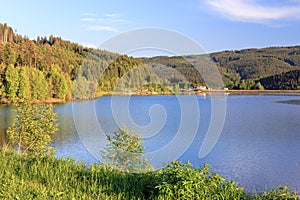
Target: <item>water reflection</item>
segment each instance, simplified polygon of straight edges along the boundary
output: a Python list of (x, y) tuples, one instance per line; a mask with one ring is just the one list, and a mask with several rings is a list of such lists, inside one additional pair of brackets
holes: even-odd
[(13, 106), (5, 105), (0, 105), (0, 145), (1, 147), (5, 145), (7, 141), (6, 138), (6, 130), (9, 126), (13, 122), (14, 116)]

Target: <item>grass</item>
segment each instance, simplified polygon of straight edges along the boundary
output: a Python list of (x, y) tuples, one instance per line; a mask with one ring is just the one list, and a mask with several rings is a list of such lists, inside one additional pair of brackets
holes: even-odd
[(208, 164), (201, 168), (194, 169), (189, 163), (183, 164), (176, 161), (170, 164), (163, 169), (155, 172), (140, 174), (125, 173), (113, 169), (101, 164), (95, 164), (87, 167), (85, 163), (78, 163), (73, 159), (57, 159), (52, 156), (42, 156), (25, 155), (21, 156), (13, 151), (6, 151), (0, 150), (0, 199), (105, 199), (134, 199), (235, 199), (298, 199), (300, 198), (296, 193), (292, 193), (287, 187), (279, 188), (259, 194), (249, 194), (245, 192), (243, 188), (232, 182), (226, 180), (217, 174), (210, 174)]

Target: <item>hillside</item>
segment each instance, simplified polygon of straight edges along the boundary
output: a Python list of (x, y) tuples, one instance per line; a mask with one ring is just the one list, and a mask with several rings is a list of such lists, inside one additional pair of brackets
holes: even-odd
[[(257, 82), (261, 82), (264, 87), (270, 89), (278, 89), (278, 87), (273, 87), (270, 85), (280, 85), (282, 80), (282, 85), (286, 85), (284, 82), (288, 79), (276, 80), (278, 82), (274, 83), (259, 80), (272, 76), (294, 70), (299, 69), (300, 65), (300, 46), (295, 46), (293, 47), (272, 47), (260, 49), (248, 49), (236, 51), (228, 51), (217, 53), (210, 54), (212, 59), (219, 66), (225, 69), (223, 72), (225, 78), (229, 79), (229, 86), (235, 87), (239, 86), (236, 84), (242, 80), (253, 80)], [(291, 89), (291, 88), (282, 86), (281, 89)], [(292, 80), (296, 77), (291, 77)]]
[[(295, 75), (295, 73), (287, 73), (287, 72), (300, 69), (300, 46), (296, 46), (292, 47), (273, 47), (258, 49), (248, 49), (232, 51), (228, 51), (212, 53), (208, 55), (217, 66), (222, 75), (225, 86), (234, 89), (259, 89), (259, 84), (263, 85), (267, 89), (295, 89), (298, 87), (296, 86), (291, 87), (285, 82), (293, 80), (298, 80), (299, 76)], [(199, 72), (193, 67), (193, 63), (187, 60), (195, 60), (198, 56), (192, 55), (187, 58), (175, 56), (173, 57), (166, 57), (162, 56), (150, 58), (143, 58), (143, 61), (150, 64), (156, 63), (153, 68), (160, 64), (176, 70), (183, 75), (188, 80), (196, 84), (203, 84), (203, 79), (199, 78)], [(281, 76), (283, 73), (285, 78), (271, 78), (276, 75)], [(299, 86), (299, 82), (295, 83)]]
[[(21, 35), (14, 33), (13, 29), (6, 24), (0, 24), (0, 98), (1, 102), (30, 101), (43, 101), (54, 98), (63, 100), (70, 99), (74, 96), (73, 91), (76, 80), (80, 74), (85, 79), (80, 79), (82, 85), (92, 86), (93, 82), (97, 82), (99, 78), (94, 78), (100, 73), (99, 71), (102, 65), (106, 66), (118, 57), (118, 55), (105, 51), (90, 49), (69, 41), (66, 41), (58, 37), (51, 36), (47, 37), (37, 37), (37, 39), (33, 40)], [(81, 67), (88, 55), (89, 59), (85, 62), (84, 69)], [(89, 92), (85, 98), (90, 98), (91, 94)]]
[(280, 90), (299, 90), (300, 88), (300, 70), (298, 69), (296, 70), (294, 70), (279, 74), (274, 75), (264, 78), (262, 78), (259, 80), (262, 85), (263, 85), (265, 89), (268, 89), (273, 90), (271, 89)]
[(215, 87), (212, 83), (216, 82), (217, 77), (213, 76), (209, 83), (205, 82), (201, 75), (204, 71), (209, 74), (209, 68), (202, 67), (200, 72), (193, 67), (194, 65), (206, 66), (207, 62), (203, 57), (209, 57), (214, 64), (218, 67), (226, 87), (233, 89), (280, 89), (284, 90), (299, 89), (300, 51), (300, 46), (288, 47), (274, 47), (259, 49), (249, 49), (219, 52), (206, 55), (189, 55), (184, 57), (178, 56), (171, 57), (163, 56), (148, 58), (135, 58), (124, 55), (120, 55), (102, 50), (87, 48), (75, 43), (54, 36), (44, 37), (38, 37), (34, 40), (15, 33), (7, 24), (0, 24), (0, 102), (31, 101), (44, 101), (50, 99), (57, 99), (64, 100), (93, 98), (101, 94), (109, 94), (114, 90), (120, 92), (125, 92), (134, 90), (149, 93), (177, 93), (181, 89), (187, 89), (191, 86), (205, 85)]

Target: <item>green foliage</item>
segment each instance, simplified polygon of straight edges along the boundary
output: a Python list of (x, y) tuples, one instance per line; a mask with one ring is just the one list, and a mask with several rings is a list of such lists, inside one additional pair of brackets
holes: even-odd
[(5, 79), (4, 80), (5, 75), (4, 73), (6, 69), (4, 68), (6, 68), (5, 65), (1, 64), (0, 67), (0, 100), (6, 98), (6, 88), (4, 83)]
[(142, 60), (147, 64), (152, 67), (156, 74), (161, 78), (166, 78), (169, 82), (173, 83), (186, 82), (188, 81), (190, 84), (197, 85), (204, 85), (205, 83), (199, 71), (193, 66), (192, 62), (198, 62), (199, 65), (199, 60), (197, 61), (191, 59), (191, 55), (188, 59), (182, 56), (166, 57), (168, 56), (157, 56), (159, 57), (145, 58)]
[(211, 54), (212, 59), (220, 66), (233, 71), (239, 74), (242, 79), (255, 79), (281, 73), (281, 72), (288, 71), (295, 67), (300, 65), (299, 58), (298, 60), (300, 46), (296, 46), (292, 47), (275, 47), (259, 49), (248, 49), (233, 51), (227, 51), (215, 53)]
[[(14, 34), (10, 26), (0, 24), (0, 63), (1, 67), (0, 72), (0, 99), (8, 98), (9, 101), (27, 100), (44, 100), (50, 98), (70, 99), (72, 91), (72, 81), (77, 76), (78, 70), (85, 58), (92, 49), (85, 48), (77, 44), (62, 40), (61, 38), (50, 36), (49, 38), (43, 37), (44, 38), (38, 37), (37, 40), (30, 40), (26, 37), (20, 35)], [(27, 88), (28, 84), (27, 78), (30, 82), (31, 90), (35, 91), (28, 98), (28, 92), (24, 88), (20, 88), (20, 94), (17, 85), (23, 86), (20, 81), (27, 83), (25, 85)], [(20, 70), (22, 79), (18, 81), (16, 79), (16, 72), (14, 69)], [(22, 72), (22, 68), (27, 68), (30, 73), (26, 75)], [(51, 65), (55, 64), (57, 71), (52, 71)], [(2, 66), (4, 66), (6, 70), (2, 71)], [(40, 76), (42, 80), (38, 80), (37, 76)], [(40, 86), (32, 86), (36, 84)]]
[[(211, 59), (217, 66), (220, 72), (223, 77), (224, 85), (232, 89), (264, 89), (259, 85), (254, 84), (260, 82), (263, 87), (267, 89), (293, 89), (297, 87), (299, 76), (295, 71), (300, 69), (300, 46), (295, 46), (293, 47), (277, 47), (258, 49), (249, 49), (233, 51), (228, 51), (212, 53), (209, 55)], [(178, 76), (172, 77), (173, 73), (171, 74), (164, 73), (163, 67), (169, 69), (171, 68), (182, 76), (192, 85), (207, 85), (202, 78), (201, 75), (210, 73), (202, 68), (204, 59), (201, 59), (201, 55), (190, 55), (185, 57), (176, 56), (172, 57), (160, 56), (152, 58), (144, 58), (143, 61), (158, 71), (160, 77), (166, 77), (173, 83), (175, 82), (186, 81)], [(200, 71), (196, 70), (193, 66), (200, 66)], [(212, 82), (216, 82), (216, 80), (212, 80)], [(242, 82), (243, 80), (246, 84)]]
[(156, 187), (159, 189), (159, 199), (243, 199), (247, 196), (243, 188), (237, 186), (234, 182), (230, 182), (221, 177), (220, 175), (216, 174), (211, 175), (209, 171), (210, 167), (205, 164), (203, 169), (197, 168), (193, 169), (191, 163), (183, 164), (177, 161), (174, 161), (165, 167), (162, 171), (163, 180), (161, 184)]
[(121, 171), (128, 172), (138, 173), (153, 170), (153, 167), (149, 164), (149, 160), (143, 157), (145, 149), (143, 146), (143, 142), (140, 134), (134, 133), (134, 129), (128, 129), (125, 125), (123, 128), (119, 128), (111, 135), (107, 135), (107, 139), (109, 143), (104, 152), (102, 152), (105, 163), (109, 166)]
[(6, 70), (5, 76), (6, 82), (6, 92), (9, 99), (14, 102), (17, 101), (17, 97), (19, 88), (19, 74), (18, 69), (13, 66), (14, 65), (9, 65), (7, 69)]
[(57, 118), (57, 114), (53, 112), (53, 109), (51, 105), (37, 104), (21, 104), (16, 106), (16, 117), (12, 125), (7, 130), (8, 139), (12, 146), (16, 147), (18, 152), (21, 154), (29, 153), (42, 154), (49, 152), (52, 148), (47, 145), (51, 142), (51, 137), (57, 130), (57, 123), (56, 125)]
[(257, 82), (254, 87), (254, 89), (259, 90), (264, 90), (263, 84), (262, 86), (260, 82)]
[[(265, 199), (300, 199), (299, 195), (291, 192), (288, 188), (284, 187), (258, 194), (246, 194), (243, 189), (217, 175), (210, 175), (207, 165), (202, 169), (192, 169), (189, 164), (183, 164), (176, 162), (169, 164), (165, 169), (154, 172), (134, 174), (126, 173), (113, 169), (101, 164), (96, 164), (88, 166), (83, 163), (77, 163), (72, 159), (56, 159), (50, 156), (38, 156), (29, 154), (21, 156), (12, 151), (3, 152), (0, 148), (0, 199), (85, 199), (98, 199), (119, 200), (128, 199), (132, 200), (155, 199), (176, 199), (180, 195), (181, 199), (189, 199), (193, 200), (200, 199), (254, 199), (260, 200)], [(193, 190), (196, 194), (191, 194)]]
[(177, 95), (180, 94), (180, 88), (178, 83), (174, 83), (176, 84), (173, 84), (173, 93)]
[(34, 68), (31, 72), (31, 81), (32, 95), (32, 99), (41, 100), (45, 100), (47, 96), (48, 90), (48, 85), (44, 75), (42, 72)]
[[(140, 67), (142, 63), (141, 61), (125, 55), (124, 56), (120, 56), (115, 60), (107, 67), (103, 73), (100, 78), (99, 87), (99, 91), (103, 91), (108, 92), (113, 91), (117, 86), (118, 80), (131, 70), (135, 68)], [(127, 84), (130, 82), (130, 77), (124, 82)], [(134, 80), (136, 80), (136, 76)], [(136, 85), (132, 86), (135, 87), (135, 86)]]
[[(51, 35), (50, 37), (38, 37), (35, 41), (14, 33), (12, 28), (6, 24), (0, 25), (0, 99), (3, 102), (10, 102), (40, 100), (45, 100), (49, 98), (72, 99), (72, 94), (81, 99), (93, 98), (103, 93), (122, 92), (141, 90), (141, 94), (166, 93), (173, 89), (177, 94), (178, 88), (172, 87), (183, 82), (188, 83), (192, 86), (206, 85), (207, 87), (216, 88), (220, 87), (216, 76), (212, 76), (204, 81), (202, 74), (211, 75), (211, 68), (202, 66), (209, 66), (212, 62), (207, 62), (209, 57), (218, 68), (223, 77), (224, 85), (231, 89), (299, 89), (300, 46), (288, 47), (276, 47), (260, 49), (248, 49), (236, 51), (227, 51), (203, 55), (194, 55), (169, 57), (163, 56), (138, 59), (124, 55), (120, 55), (101, 50), (93, 50)], [(162, 89), (148, 87), (153, 84), (161, 85)], [(30, 83), (31, 95), (28, 91), (28, 78)], [(22, 67), (28, 69), (23, 71)], [(145, 86), (149, 91), (144, 90)]]
[(29, 76), (29, 69), (28, 67), (24, 67), (20, 69), (19, 76), (19, 92), (18, 97), (22, 100), (26, 101), (31, 100), (31, 92)]
[(0, 82), (0, 99), (1, 99), (6, 97), (5, 87), (3, 83), (4, 82)]
[(56, 65), (52, 65), (50, 68), (49, 75), (49, 79), (48, 77), (51, 87), (50, 96), (54, 98), (64, 99), (68, 96), (66, 95), (71, 92), (72, 87), (68, 84), (68, 80), (69, 80), (65, 74), (61, 71), (60, 67)]
[(286, 90), (295, 90), (299, 88), (300, 84), (300, 70), (294, 70), (287, 72), (260, 79), (261, 84), (263, 85), (265, 89), (269, 89)]
[[(144, 85), (140, 87), (139, 87), (134, 90), (136, 94), (144, 94), (142, 95), (149, 94), (173, 94), (172, 90), (168, 86), (169, 83), (164, 83), (160, 84), (156, 83), (149, 83)], [(163, 84), (165, 85), (162, 85)]]
[(79, 75), (74, 82), (74, 84), (73, 97), (76, 99), (91, 99), (96, 97), (96, 85), (93, 81), (89, 81), (83, 76)]
[(72, 159), (55, 159), (55, 157), (30, 155), (19, 156), (14, 152), (9, 151), (5, 153), (0, 150), (0, 199), (38, 199), (42, 200), (47, 199), (96, 199), (119, 200), (127, 199), (130, 200), (155, 199), (154, 178), (154, 173), (140, 174), (136, 174), (124, 173), (102, 165), (92, 165), (87, 167), (85, 163), (77, 163)]
[(293, 200), (300, 199), (300, 195), (299, 195), (295, 192), (291, 192), (291, 190), (287, 187), (278, 187), (278, 188), (268, 191), (264, 191), (263, 193), (255, 195), (255, 199), (260, 200), (271, 200), (278, 199), (287, 200), (291, 199), (289, 200), (295, 199)]

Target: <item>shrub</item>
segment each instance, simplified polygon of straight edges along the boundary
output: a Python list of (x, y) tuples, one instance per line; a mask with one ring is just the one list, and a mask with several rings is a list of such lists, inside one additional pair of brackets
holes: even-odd
[(209, 172), (210, 168), (209, 165), (204, 165), (203, 169), (197, 168), (193, 169), (191, 163), (183, 164), (177, 161), (174, 161), (165, 167), (161, 172), (162, 176), (162, 180), (161, 184), (156, 187), (159, 189), (159, 199), (240, 199), (246, 197), (246, 194), (243, 188), (237, 186), (236, 183), (228, 181), (223, 178), (217, 174), (212, 174)]

